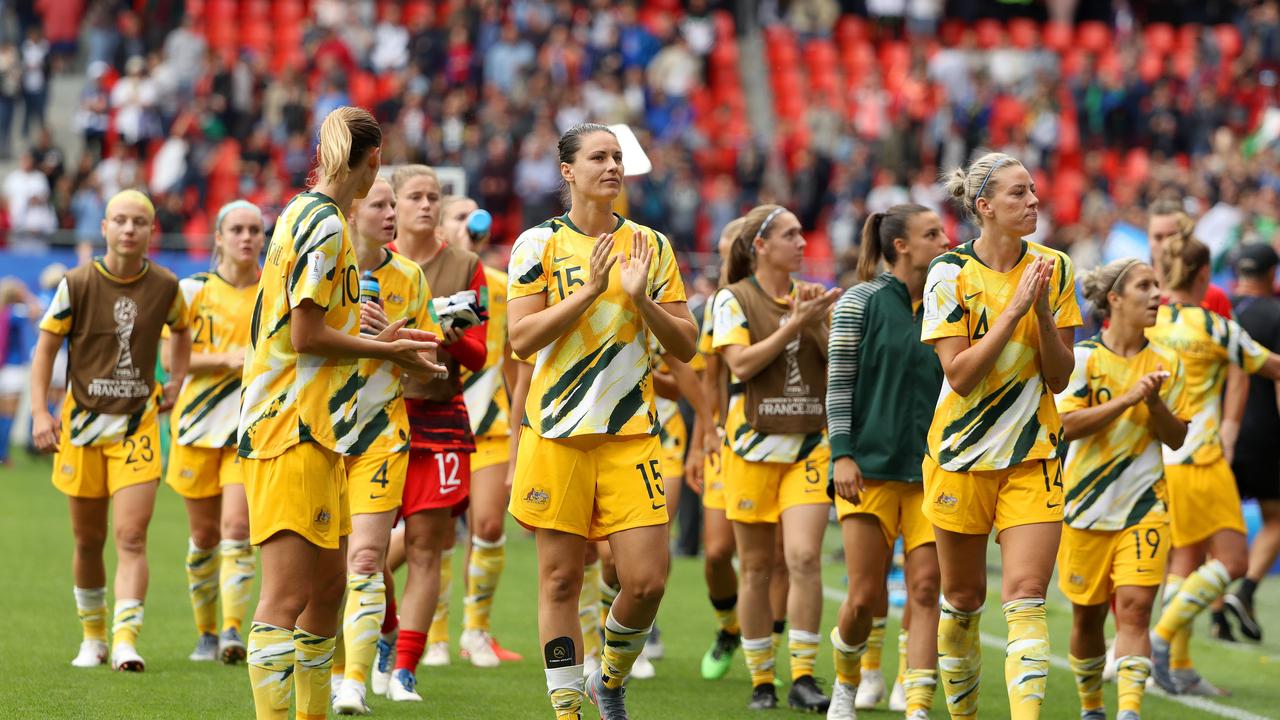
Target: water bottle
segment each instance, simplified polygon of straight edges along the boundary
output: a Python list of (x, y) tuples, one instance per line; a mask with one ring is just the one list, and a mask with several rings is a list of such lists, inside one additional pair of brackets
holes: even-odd
[(380, 305), (380, 285), (377, 279), (373, 276), (371, 272), (367, 271), (363, 274), (360, 283), (360, 296), (361, 302), (372, 302)]
[(491, 230), (492, 222), (492, 216), (487, 210), (479, 209), (470, 214), (467, 219), (466, 226), (467, 231), (473, 242), (481, 239), (487, 236)]

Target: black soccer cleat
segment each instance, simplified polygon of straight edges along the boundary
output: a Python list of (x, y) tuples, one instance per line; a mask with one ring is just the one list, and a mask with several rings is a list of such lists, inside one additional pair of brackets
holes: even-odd
[(1234, 593), (1228, 593), (1223, 598), (1225, 612), (1236, 620), (1242, 635), (1249, 640), (1255, 642), (1262, 642), (1263, 632), (1255, 614), (1252, 604)]
[(758, 685), (753, 688), (751, 701), (748, 704), (748, 709), (753, 710), (775, 709), (778, 703), (775, 686), (771, 683)]
[(1236, 640), (1233, 630), (1223, 611), (1218, 611), (1211, 614), (1210, 630), (1209, 634), (1213, 638), (1220, 641), (1234, 643)]
[(821, 692), (813, 675), (804, 675), (794, 681), (788, 694), (788, 703), (791, 708), (812, 712), (826, 712), (830, 704), (830, 698)]

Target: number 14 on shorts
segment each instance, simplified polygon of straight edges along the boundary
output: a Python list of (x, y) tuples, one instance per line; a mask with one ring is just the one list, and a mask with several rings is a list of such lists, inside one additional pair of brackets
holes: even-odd
[(651, 502), (651, 509), (656, 510), (665, 507), (665, 492), (662, 477), (660, 470), (661, 463), (660, 459), (650, 459), (647, 464), (639, 463), (634, 466), (639, 472), (644, 483), (646, 491)]

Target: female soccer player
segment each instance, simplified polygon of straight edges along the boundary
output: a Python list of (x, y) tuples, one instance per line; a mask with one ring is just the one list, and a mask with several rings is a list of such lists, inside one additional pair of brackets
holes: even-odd
[(774, 566), (779, 522), (790, 581), (788, 616), (793, 626), (788, 636), (792, 684), (788, 698), (791, 707), (824, 712), (830, 700), (817, 688), (812, 671), (818, 648), (822, 598), (820, 570), (821, 543), (830, 501), (822, 490), (821, 475), (829, 460), (824, 411), (828, 314), (840, 291), (794, 282), (790, 275), (800, 269), (805, 245), (798, 217), (779, 205), (763, 205), (749, 212), (731, 249), (727, 288), (716, 294), (712, 343), (732, 375), (725, 425), (730, 443), (723, 455), (726, 515), (733, 524), (741, 566), (739, 618), (742, 628), (742, 646), (754, 688), (749, 707), (756, 709), (776, 707), (768, 582)]
[(428, 382), (407, 383), (405, 393), (410, 429), (410, 456), (401, 515), (406, 519), (404, 540), (408, 575), (400, 606), (400, 631), (397, 641), (397, 655), (387, 695), (395, 701), (419, 701), (415, 671), (424, 650), (438, 599), (442, 558), (453, 543), (455, 518), (466, 510), (470, 488), (470, 460), (475, 444), (463, 392), (460, 370), (480, 371), (485, 365), (487, 286), (483, 267), (475, 254), (443, 240), (436, 231), (441, 199), (440, 185), (434, 170), (421, 164), (398, 167), (392, 178), (397, 204), (397, 240), (394, 249), (421, 266), (436, 303), (463, 304), (475, 309), (481, 322), (463, 328), (442, 315), (441, 360), (449, 372)]
[[(215, 220), (215, 259), (213, 271), (199, 273), (179, 281), (193, 338), (187, 377), (170, 418), (174, 443), (165, 481), (186, 501), (190, 532), (186, 563), (189, 594), (199, 638), (190, 660), (234, 663), (244, 659), (245, 647), (240, 633), (256, 570), (256, 558), (249, 544), (248, 508), (236, 445), (241, 398), (241, 382), (260, 270), (259, 259), (264, 241), (264, 224), (260, 209), (245, 200), (236, 200), (220, 208)], [(221, 636), (216, 616), (220, 601), (222, 610)]]
[[(1220, 597), (1229, 582), (1244, 575), (1247, 569), (1247, 546), (1240, 498), (1224, 449), (1225, 440), (1220, 433), (1223, 387), (1229, 365), (1272, 379), (1280, 378), (1280, 358), (1252, 340), (1235, 322), (1199, 307), (1209, 285), (1210, 255), (1207, 247), (1196, 239), (1177, 236), (1165, 241), (1162, 264), (1169, 302), (1160, 308), (1156, 325), (1147, 331), (1147, 338), (1178, 353), (1185, 369), (1188, 399), (1193, 415), (1188, 437), (1181, 448), (1164, 450), (1172, 542), (1165, 606), (1151, 635), (1152, 678), (1168, 692), (1193, 692), (1201, 678), (1191, 667), (1171, 667), (1171, 642), (1204, 609)], [(1214, 558), (1205, 563), (1206, 552)]]
[(343, 209), (368, 192), (380, 167), (381, 130), (372, 116), (360, 108), (342, 107), (330, 112), (321, 125), (318, 153), (318, 180), (311, 190), (294, 197), (280, 215), (270, 243), (254, 309), (239, 432), (239, 450), (249, 507), (250, 541), (261, 546), (262, 586), (248, 641), (248, 666), (257, 714), (259, 719), (287, 717), (291, 685), (297, 688), (298, 715), (325, 716), (330, 704), (330, 674), (346, 576), (346, 539), (350, 526), (347, 480), (343, 458), (358, 440), (358, 358), (386, 359), (423, 378), (444, 369), (433, 362), (434, 337), (422, 330), (406, 330), (401, 320), (371, 339), (359, 336), (359, 272)]
[(694, 355), (697, 331), (685, 303), (684, 287), (670, 240), (611, 212), (611, 206), (623, 187), (623, 155), (616, 136), (602, 124), (579, 124), (566, 131), (559, 140), (560, 171), (569, 191), (569, 212), (522, 233), (514, 244), (509, 267), (509, 336), (514, 351), (523, 358), (538, 355), (524, 410), (528, 426), (520, 437), (509, 512), (535, 533), (539, 573), (539, 634), (544, 652), (548, 690), (557, 718), (579, 718), (584, 686), (578, 605), (587, 541), (609, 540), (622, 588), (606, 620), (602, 669), (585, 680), (585, 691), (605, 718), (626, 718), (624, 681), (645, 643), (665, 587), (668, 562), (668, 519), (650, 371), (649, 334), (682, 362)]
[(909, 720), (927, 719), (935, 687), (938, 562), (932, 527), (921, 511), (923, 496), (921, 468), (929, 419), (943, 381), (941, 367), (931, 348), (920, 341), (924, 282), (931, 261), (947, 249), (948, 241), (937, 214), (920, 205), (895, 205), (883, 213), (872, 213), (863, 228), (859, 274), (862, 281), (840, 299), (834, 311), (829, 346), (827, 425), (833, 459), (832, 477), (843, 537), (849, 590), (831, 634), (837, 677), (827, 718), (834, 720), (853, 720), (862, 659), (879, 601), (883, 598), (890, 551), (899, 534), (903, 537), (906, 579), (914, 627), (903, 684), (908, 694), (906, 713)]
[(1161, 444), (1176, 450), (1185, 442), (1188, 417), (1183, 369), (1176, 352), (1147, 341), (1143, 331), (1156, 323), (1161, 291), (1154, 269), (1137, 259), (1119, 259), (1082, 277), (1084, 296), (1107, 323), (1099, 335), (1075, 344), (1075, 368), (1067, 389), (1057, 397), (1068, 447), (1065, 472), (1065, 524), (1058, 556), (1060, 588), (1074, 606), (1070, 658), (1085, 720), (1106, 720), (1102, 692), (1105, 645), (1104, 627), (1113, 594), (1116, 602), (1119, 720), (1137, 720), (1151, 666), (1147, 636), (1151, 611), (1164, 573), (1169, 544)]
[(993, 524), (1001, 547), (1003, 611), (1010, 628), (1005, 670), (1013, 720), (1038, 718), (1046, 684), (1049, 646), (1044, 600), (1058, 545), (1063, 509), (1061, 466), (1058, 456), (1062, 430), (1052, 394), (1065, 389), (1075, 362), (1072, 352), (1073, 328), (1081, 324), (1070, 260), (1065, 254), (1022, 239), (1036, 228), (1038, 201), (1030, 174), (1013, 156), (989, 152), (966, 169), (957, 169), (946, 178), (949, 193), (981, 227), (980, 237), (940, 256), (931, 265), (925, 288), (922, 339), (933, 344), (946, 376), (930, 429), (923, 467), (925, 490), (923, 510), (935, 529), (943, 593), (938, 635), (939, 671), (952, 718), (975, 717), (980, 669), (979, 620), (986, 593), (986, 546)]
[[(352, 526), (347, 552), (347, 593), (343, 624), (344, 675), (342, 685), (336, 690), (333, 708), (339, 714), (367, 714), (366, 681), (386, 611), (386, 587), (382, 571), (392, 527), (403, 496), (408, 464), (409, 428), (399, 369), (391, 362), (366, 358), (358, 361), (362, 384), (358, 396), (358, 437), (345, 461)], [(396, 321), (405, 320), (405, 327), (425, 330), (437, 335), (441, 332), (429, 310), (431, 292), (419, 266), (385, 247), (395, 238), (396, 202), (389, 182), (379, 177), (364, 198), (353, 202), (351, 227), (358, 268), (365, 279), (376, 282), (378, 297), (361, 297), (361, 333), (374, 336)]]
[[(74, 594), (85, 637), (73, 666), (91, 668), (107, 661), (105, 567), (102, 554), (108, 528), (107, 513), (110, 506), (117, 559), (111, 663), (114, 670), (142, 672), (146, 665), (136, 649), (148, 579), (146, 537), (161, 473), (157, 413), (172, 406), (186, 373), (190, 349), (186, 307), (175, 275), (145, 259), (155, 217), (152, 202), (139, 191), (126, 189), (109, 200), (101, 227), (108, 248), (104, 256), (66, 273), (42, 321), (32, 366), (31, 399), (34, 443), (42, 451), (55, 451), (53, 486), (68, 496), (75, 547), (73, 559)], [(54, 359), (65, 337), (69, 345), (68, 392), (60, 419), (52, 417), (47, 401)], [(171, 379), (158, 395), (154, 381), (160, 334), (166, 324), (172, 331), (173, 361)]]
[[(720, 424), (726, 410), (721, 405), (721, 396), (727, 389), (721, 387), (725, 377), (721, 357), (712, 350), (714, 296), (705, 305), (697, 349), (704, 361), (703, 382), (704, 395), (714, 406), (714, 415), (709, 426), (697, 418), (690, 439), (690, 461), (705, 457), (701, 470), (691, 463), (686, 468), (686, 482), (702, 496), (703, 515), (704, 577), (718, 626), (715, 639), (701, 660), (701, 674), (704, 679), (720, 679), (729, 671), (733, 654), (741, 643), (741, 630), (737, 613), (738, 577), (733, 565), (735, 546), (732, 524), (725, 517), (725, 500), (722, 470), (723, 445)], [(745, 220), (737, 217), (726, 225), (719, 238), (718, 251), (721, 261), (719, 286), (725, 285), (731, 247)]]

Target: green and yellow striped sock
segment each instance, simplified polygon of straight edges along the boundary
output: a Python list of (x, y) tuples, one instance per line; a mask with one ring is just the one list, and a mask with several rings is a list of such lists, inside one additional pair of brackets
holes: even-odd
[(1003, 610), (1008, 626), (1008, 642), (1006, 648), (1005, 674), (1011, 712), (1011, 720), (1036, 720), (1039, 716), (1045, 693), (1050, 652), (1046, 614), (1043, 598), (1023, 598), (1004, 603)]

